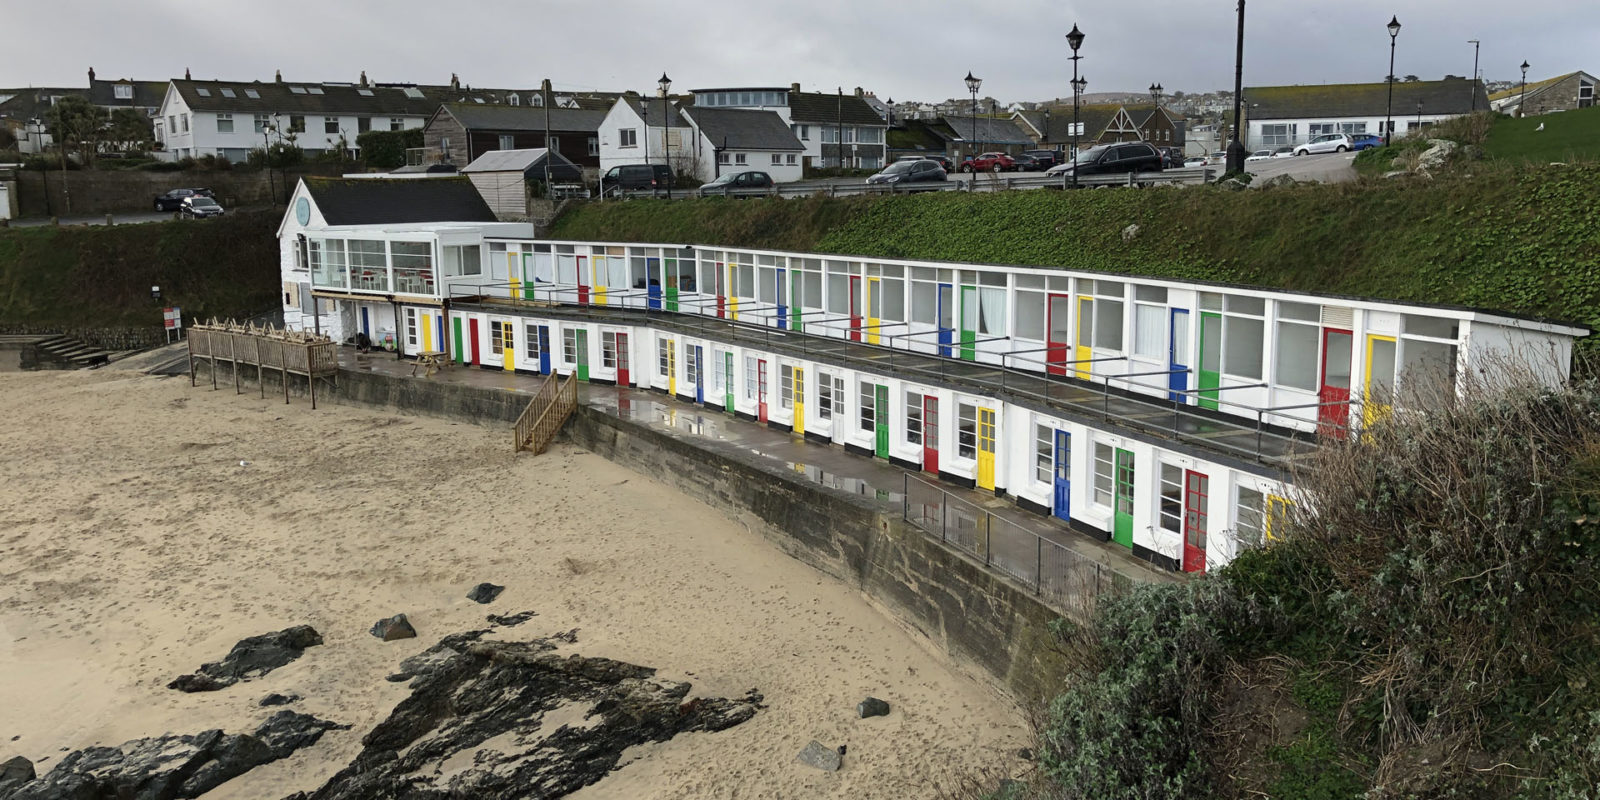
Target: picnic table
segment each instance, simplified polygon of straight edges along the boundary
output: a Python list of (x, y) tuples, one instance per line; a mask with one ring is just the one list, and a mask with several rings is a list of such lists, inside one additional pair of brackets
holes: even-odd
[(443, 351), (420, 351), (411, 373), (414, 377), (419, 367), (425, 367), (424, 377), (430, 377), (434, 372), (447, 369), (449, 363)]

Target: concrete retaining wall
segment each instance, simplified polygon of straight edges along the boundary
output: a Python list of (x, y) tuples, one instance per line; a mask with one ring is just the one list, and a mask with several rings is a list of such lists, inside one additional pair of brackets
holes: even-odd
[[(172, 172), (75, 170), (64, 173), (57, 171), (18, 170), (16, 185), (18, 209), (22, 217), (67, 216), (67, 199), (63, 194), (63, 180), (70, 198), (70, 214), (76, 215), (112, 212), (148, 212), (153, 209), (153, 197), (174, 188), (206, 187), (212, 189), (218, 201), (227, 208), (271, 204), (273, 193), (282, 201), (287, 194), (284, 172), (273, 170), (270, 179), (266, 170), (240, 170), (223, 171), (190, 171)], [(291, 189), (300, 176), (306, 174), (340, 174), (337, 165), (313, 165), (287, 173), (287, 186)]]

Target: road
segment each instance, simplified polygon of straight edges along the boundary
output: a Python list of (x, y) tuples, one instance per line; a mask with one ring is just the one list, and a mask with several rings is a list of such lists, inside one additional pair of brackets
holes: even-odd
[(1298, 181), (1332, 183), (1353, 181), (1356, 177), (1353, 161), (1357, 153), (1347, 152), (1272, 159), (1246, 163), (1246, 169), (1254, 178), (1255, 183), (1282, 175), (1289, 175)]

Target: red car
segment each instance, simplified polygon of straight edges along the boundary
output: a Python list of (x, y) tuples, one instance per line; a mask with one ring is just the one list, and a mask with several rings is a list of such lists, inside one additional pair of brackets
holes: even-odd
[(968, 157), (963, 163), (961, 170), (965, 172), (984, 171), (1000, 172), (1005, 171), (1015, 171), (1017, 167), (1015, 161), (1005, 153), (996, 152), (982, 153), (975, 157)]

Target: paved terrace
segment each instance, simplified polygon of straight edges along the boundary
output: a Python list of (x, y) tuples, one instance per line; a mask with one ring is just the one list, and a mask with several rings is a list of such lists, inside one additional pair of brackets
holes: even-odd
[[(1057, 518), (1036, 516), (991, 493), (939, 483), (936, 489), (927, 485), (928, 477), (878, 460), (849, 454), (840, 447), (810, 441), (801, 436), (655, 392), (598, 384), (580, 384), (579, 403), (657, 430), (723, 456), (770, 467), (777, 466), (834, 491), (860, 496), (893, 514), (905, 513), (908, 488), (912, 498), (911, 516), (916, 516), (918, 503), (937, 501), (931, 498), (941, 491), (950, 496), (949, 506), (990, 513), (1007, 524), (993, 524), (992, 531), (1020, 529), (1068, 550), (1074, 557), (1103, 566), (1113, 576), (1140, 582), (1175, 581), (1181, 576), (1153, 566), (1133, 556), (1129, 550), (1075, 531)], [(456, 365), (427, 377), (412, 374), (415, 362), (382, 352), (363, 354), (342, 345), (337, 349), (342, 370), (376, 373), (403, 380), (457, 383), (533, 396), (546, 377)], [(974, 549), (952, 539), (952, 544), (974, 556)], [(994, 546), (996, 562), (1004, 555), (998, 543)], [(1016, 576), (1016, 572), (997, 564), (999, 570)], [(510, 447), (510, 429), (507, 425), (507, 443)]]
[(1110, 381), (1092, 382), (847, 340), (698, 315), (635, 308), (553, 305), (547, 302), (510, 299), (484, 299), (474, 303), (454, 301), (454, 308), (500, 313), (512, 308), (535, 312), (544, 317), (621, 325), (642, 325), (733, 345), (746, 346), (984, 396), (995, 397), (1028, 408), (1176, 450), (1187, 450), (1277, 478), (1297, 458), (1307, 454), (1316, 447), (1315, 436), (1268, 424), (1266, 411), (1250, 409), (1248, 420), (1155, 396), (1134, 393), (1114, 387)]

